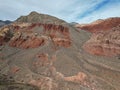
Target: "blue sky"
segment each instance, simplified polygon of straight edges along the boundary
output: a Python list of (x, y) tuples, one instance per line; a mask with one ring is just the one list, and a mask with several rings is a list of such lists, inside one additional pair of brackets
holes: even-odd
[(37, 11), (37, 12), (51, 15), (55, 16), (64, 20), (68, 22), (88, 23), (98, 19), (103, 19), (111, 17), (120, 17), (120, 0), (0, 0), (0, 12), (1, 10), (0, 16), (0, 20), (15, 20), (22, 15), (26, 15), (30, 13), (32, 11)]

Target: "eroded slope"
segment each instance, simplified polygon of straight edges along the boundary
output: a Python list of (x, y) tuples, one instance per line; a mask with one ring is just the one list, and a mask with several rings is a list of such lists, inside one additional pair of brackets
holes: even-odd
[[(14, 83), (31, 84), (29, 85), (33, 85), (28, 88), (27, 86), (26, 89), (27, 90), (33, 86), (37, 87), (41, 90), (119, 90), (120, 86), (119, 84), (120, 82), (120, 73), (119, 69), (120, 67), (118, 58), (111, 58), (94, 56), (87, 53), (82, 49), (83, 44), (89, 39), (90, 35), (88, 32), (84, 31), (79, 31), (72, 27), (68, 24), (59, 19), (58, 19), (54, 21), (54, 17), (50, 17), (48, 18), (51, 22), (52, 23), (48, 23), (48, 21), (44, 21), (44, 19), (37, 20), (34, 18), (34, 14), (39, 16), (39, 14), (33, 13), (28, 16), (23, 17), (18, 20), (10, 25), (6, 26), (2, 28), (2, 35), (1, 35), (3, 39), (0, 39), (2, 43), (0, 47), (0, 73), (1, 75), (5, 75), (5, 78), (14, 80)], [(6, 37), (10, 35), (9, 39), (6, 40), (8, 41), (4, 41), (4, 37)], [(28, 17), (31, 19), (26, 20), (26, 17)], [(46, 16), (42, 16), (46, 18), (48, 17)], [(7, 33), (5, 32), (6, 30), (7, 28)], [(114, 59), (116, 62), (112, 61)], [(1, 78), (0, 81), (2, 81)], [(54, 22), (56, 21), (57, 23)]]

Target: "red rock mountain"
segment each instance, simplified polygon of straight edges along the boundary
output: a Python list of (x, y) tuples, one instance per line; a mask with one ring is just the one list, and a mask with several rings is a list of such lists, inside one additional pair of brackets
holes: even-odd
[(120, 55), (120, 25), (110, 30), (97, 33), (96, 35), (96, 33), (91, 36), (90, 40), (87, 41), (84, 45), (84, 49), (88, 52), (92, 54), (98, 55), (113, 56)]
[(93, 33), (97, 32), (110, 30), (115, 27), (119, 25), (120, 23), (120, 18), (118, 17), (114, 17), (116, 18), (110, 18), (102, 20), (104, 19), (100, 19), (89, 24), (84, 24), (80, 25), (78, 24), (75, 26), (79, 29), (86, 30)]
[(119, 43), (120, 37), (120, 18), (118, 17), (114, 18), (109, 18), (104, 20), (100, 19), (96, 21), (89, 24), (77, 25), (76, 24), (77, 29), (80, 29), (88, 31), (93, 33), (93, 34), (90, 39), (91, 40), (89, 40), (85, 43), (83, 47), (85, 51), (89, 52), (91, 54), (105, 56), (119, 56), (120, 54), (120, 41)]
[[(89, 40), (91, 34), (88, 32), (81, 30), (79, 31), (75, 28), (64, 21), (55, 17), (43, 14), (40, 14), (36, 12), (31, 12), (29, 15), (20, 17), (14, 22), (1, 28), (0, 29), (0, 90), (119, 90), (120, 88), (119, 81), (120, 83), (120, 72), (119, 57), (104, 57), (93, 55), (90, 54), (85, 52), (82, 47), (83, 47), (84, 43)], [(107, 41), (105, 42), (110, 43), (114, 41), (115, 46), (118, 47), (117, 43), (118, 45), (119, 38), (113, 37), (115, 36), (112, 37), (109, 35), (103, 38), (110, 38), (111, 40), (112, 41)], [(118, 33), (115, 29), (114, 34)], [(116, 50), (115, 52), (118, 54), (119, 51)], [(90, 49), (87, 46), (88, 50)], [(114, 46), (109, 46), (112, 47)]]

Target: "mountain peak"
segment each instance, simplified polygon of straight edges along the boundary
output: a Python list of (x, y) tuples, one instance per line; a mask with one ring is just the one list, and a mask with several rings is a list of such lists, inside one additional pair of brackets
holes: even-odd
[(29, 15), (31, 16), (35, 15), (39, 15), (39, 13), (35, 11), (32, 11), (32, 13), (31, 11)]
[(48, 15), (46, 14), (42, 14), (35, 11), (33, 11), (28, 15), (19, 17), (16, 21), (17, 22), (21, 22), (34, 23), (51, 23), (51, 24), (55, 23), (60, 24), (60, 23), (64, 23), (66, 22), (53, 16)]

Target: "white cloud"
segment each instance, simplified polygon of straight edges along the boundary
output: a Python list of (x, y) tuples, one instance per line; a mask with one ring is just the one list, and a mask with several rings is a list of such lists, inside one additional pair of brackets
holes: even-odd
[[(2, 13), (0, 15), (0, 19), (4, 20), (8, 19), (10, 20), (14, 20), (18, 18), (19, 16), (28, 14), (29, 13), (32, 11), (38, 11), (39, 13), (43, 13), (52, 15), (65, 20), (69, 22), (74, 22), (76, 21), (82, 23), (90, 22), (97, 19), (102, 18), (104, 18), (112, 16), (116, 16), (120, 15), (120, 11), (114, 9), (116, 8), (120, 8), (120, 5), (118, 6), (110, 4), (112, 5), (109, 7), (105, 7), (105, 9), (101, 10), (95, 11), (89, 15), (83, 18), (78, 18), (79, 16), (88, 10), (92, 7), (93, 7), (103, 1), (105, 0), (4, 0), (0, 0), (0, 11), (2, 11)], [(115, 11), (111, 11), (110, 13), (109, 9)], [(120, 1), (118, 0), (114, 0), (115, 1)], [(110, 0), (110, 1), (114, 1), (112, 0)]]
[(94, 21), (98, 19), (105, 19), (111, 17), (120, 17), (120, 12), (119, 7), (120, 9), (120, 3), (110, 4), (112, 3), (109, 4), (101, 10), (95, 11), (95, 12), (88, 15), (88, 16), (81, 19), (76, 20), (77, 22), (82, 23), (89, 23)]

